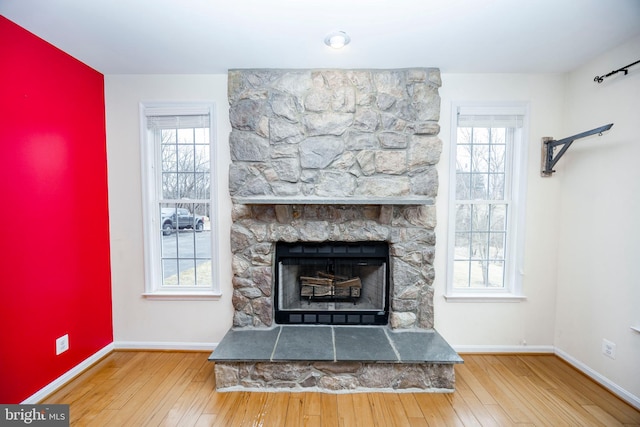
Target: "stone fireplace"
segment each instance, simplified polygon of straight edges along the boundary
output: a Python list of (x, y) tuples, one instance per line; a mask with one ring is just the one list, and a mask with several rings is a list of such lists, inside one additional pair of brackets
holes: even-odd
[(268, 327), (273, 325), (274, 303), (272, 299), (275, 243), (283, 242), (389, 242), (391, 271), (390, 320), (393, 328), (433, 328), (432, 297), (435, 213), (433, 202), (438, 186), (436, 167), (441, 151), (441, 142), (438, 136), (440, 74), (438, 69), (406, 69), (396, 70), (233, 70), (228, 73), (231, 129), (230, 144), (233, 163), (230, 170), (230, 190), (234, 203), (232, 234), (235, 327)]
[[(338, 348), (336, 336), (362, 334), (338, 326), (367, 328), (378, 324), (379, 349), (388, 345), (393, 351), (372, 360), (382, 363), (371, 369), (359, 364), (352, 378), (388, 369), (386, 388), (407, 387), (453, 389), (453, 364), (461, 360), (448, 353), (441, 365), (421, 355), (402, 360), (404, 338), (394, 332), (435, 334), (436, 339), (422, 337), (440, 349), (449, 347), (433, 329), (433, 292), (436, 215), (434, 201), (438, 187), (436, 167), (443, 146), (438, 136), (440, 73), (435, 68), (393, 70), (230, 70), (229, 79), (231, 169), (229, 187), (233, 202), (231, 241), (232, 248), (234, 327), (222, 343), (239, 341), (243, 331), (250, 341), (263, 338), (283, 348), (282, 337), (293, 336), (290, 348), (310, 334), (319, 334), (318, 341), (332, 337), (333, 355), (314, 356), (302, 351), (294, 357), (266, 349), (267, 360), (230, 356), (225, 348), (217, 349), (211, 357), (216, 363), (217, 384), (220, 389), (241, 386), (252, 388), (313, 387), (330, 390), (369, 387), (367, 381), (336, 382), (336, 371), (341, 379), (354, 368), (340, 363), (366, 363), (368, 356), (340, 358), (351, 351)], [(375, 257), (362, 253), (353, 256), (356, 266), (343, 267), (344, 260), (335, 251), (381, 251), (385, 254)], [(263, 377), (266, 363), (269, 371), (281, 372), (294, 368), (300, 375), (284, 382), (279, 375)], [(374, 282), (383, 279), (382, 293), (374, 297)], [(279, 324), (303, 324), (304, 334)], [(316, 363), (334, 363), (323, 372)], [(445, 372), (437, 381), (433, 372)], [(403, 381), (409, 375), (420, 380)], [(351, 346), (367, 345), (354, 340)], [(315, 250), (319, 257), (307, 256)], [(278, 332), (275, 338), (270, 335), (275, 328)]]

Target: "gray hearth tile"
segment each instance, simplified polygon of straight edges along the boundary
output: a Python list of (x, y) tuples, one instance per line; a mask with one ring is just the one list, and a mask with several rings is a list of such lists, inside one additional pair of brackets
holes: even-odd
[(359, 326), (357, 327), (334, 327), (336, 354), (337, 361), (358, 361), (397, 362), (398, 358), (391, 345), (382, 327), (373, 327)]
[(315, 326), (283, 326), (273, 357), (273, 361), (298, 361), (302, 360), (325, 361), (334, 361), (333, 338), (330, 326)]
[(212, 361), (342, 361), (424, 363), (435, 363), (454, 364), (463, 362), (459, 356), (435, 330), (419, 331), (393, 331), (386, 327), (348, 326), (279, 326), (271, 329), (230, 330), (208, 359)]
[(280, 329), (278, 328), (259, 330), (229, 330), (223, 338), (209, 358), (209, 360), (240, 361), (266, 361), (270, 359), (273, 352)]
[(402, 362), (427, 362), (450, 363), (462, 363), (462, 359), (438, 333), (433, 329), (428, 331), (404, 331), (398, 332), (388, 331), (388, 335), (395, 348), (399, 354)]

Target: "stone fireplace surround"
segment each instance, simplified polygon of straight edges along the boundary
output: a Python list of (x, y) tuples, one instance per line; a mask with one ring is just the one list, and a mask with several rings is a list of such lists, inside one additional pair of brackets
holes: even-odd
[(233, 303), (235, 308), (234, 327), (271, 327), (273, 323), (273, 256), (276, 242), (356, 242), (365, 241), (388, 242), (390, 251), (391, 279), (390, 324), (392, 328), (433, 328), (433, 266), (435, 238), (435, 208), (431, 206), (399, 206), (377, 205), (356, 206), (334, 205), (237, 205), (232, 232), (232, 251), (234, 255)]
[[(233, 202), (231, 241), (232, 247), (234, 326), (211, 356), (216, 363), (216, 381), (218, 390), (239, 388), (258, 389), (298, 388), (334, 391), (370, 389), (393, 389), (454, 390), (453, 363), (462, 362), (433, 328), (433, 292), (436, 212), (433, 201), (438, 185), (436, 166), (442, 147), (438, 136), (440, 74), (436, 68), (393, 70), (233, 70), (229, 72), (229, 96), (232, 131), (230, 138), (232, 161), (229, 186)], [(389, 242), (391, 272), (389, 327), (382, 327), (395, 356), (378, 360), (341, 358), (337, 347), (330, 358), (281, 352), (287, 347), (296, 348), (303, 335), (310, 344), (327, 331), (327, 327), (302, 326), (304, 334), (274, 325), (273, 278), (275, 243), (280, 242)], [(424, 354), (403, 360), (407, 339), (397, 335), (400, 331), (429, 333), (414, 338), (433, 336), (440, 362), (426, 349)], [(262, 340), (269, 342), (275, 330), (279, 331), (272, 351), (257, 360), (246, 344)], [(331, 328), (334, 339), (347, 331)], [(351, 345), (367, 348), (372, 344), (355, 341)], [(371, 377), (386, 378), (382, 383), (367, 381)], [(286, 336), (298, 337), (287, 343)], [(383, 338), (378, 347), (387, 345)]]

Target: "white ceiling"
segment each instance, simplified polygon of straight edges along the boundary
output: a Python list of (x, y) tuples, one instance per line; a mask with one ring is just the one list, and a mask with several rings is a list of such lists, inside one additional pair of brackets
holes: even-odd
[[(640, 0), (108, 0), (0, 0), (0, 13), (6, 17), (105, 74), (160, 74), (225, 73), (232, 68), (377, 68), (438, 67), (444, 72), (490, 72), (494, 73), (565, 72), (580, 66), (594, 57), (640, 33)], [(344, 50), (336, 51), (323, 44), (324, 36), (335, 30), (345, 30), (353, 40)], [(626, 64), (612, 64), (612, 69), (622, 67)]]

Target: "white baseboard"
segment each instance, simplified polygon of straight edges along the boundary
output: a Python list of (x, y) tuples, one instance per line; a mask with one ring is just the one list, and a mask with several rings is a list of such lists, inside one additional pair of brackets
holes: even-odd
[(151, 350), (196, 351), (212, 351), (217, 347), (217, 343), (202, 343), (180, 342), (160, 342), (116, 341), (114, 344), (114, 350)]
[[(113, 350), (162, 350), (187, 351), (212, 351), (217, 347), (217, 343), (154, 342), (138, 342), (120, 341), (109, 344), (22, 402), (24, 404), (35, 404), (64, 385)], [(544, 353), (555, 354), (634, 407), (640, 410), (640, 398), (627, 391), (563, 351), (552, 346), (497, 346), (453, 345), (454, 351), (461, 353), (485, 353), (489, 354), (510, 353)]]
[(640, 397), (636, 396), (619, 386), (581, 362), (560, 349), (556, 348), (555, 350), (555, 354), (580, 371), (631, 405), (640, 410)]
[(454, 350), (459, 353), (490, 353), (494, 354), (505, 353), (545, 353), (554, 354), (554, 346), (531, 346), (525, 345), (505, 346), (499, 345), (495, 346), (477, 345), (453, 345)]
[(36, 404), (47, 396), (55, 391), (80, 374), (102, 358), (112, 352), (115, 344), (111, 343), (106, 346), (77, 365), (34, 394), (23, 401), (22, 404)]

